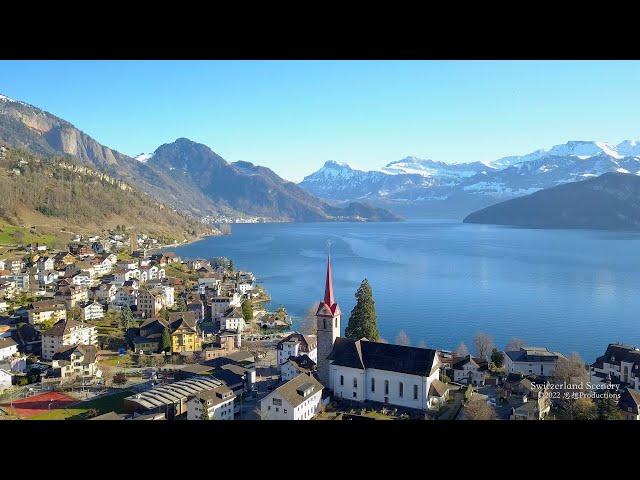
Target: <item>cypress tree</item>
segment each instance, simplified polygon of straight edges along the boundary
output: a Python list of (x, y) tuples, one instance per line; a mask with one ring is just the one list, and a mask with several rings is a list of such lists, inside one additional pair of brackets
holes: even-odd
[(365, 277), (355, 294), (356, 300), (356, 304), (352, 310), (345, 332), (346, 337), (356, 340), (365, 337), (369, 340), (374, 341), (378, 341), (380, 337), (377, 325), (377, 321), (374, 301), (371, 286)]
[(166, 326), (163, 330), (162, 335), (160, 350), (161, 352), (165, 352), (170, 350), (171, 348), (171, 337), (169, 329)]

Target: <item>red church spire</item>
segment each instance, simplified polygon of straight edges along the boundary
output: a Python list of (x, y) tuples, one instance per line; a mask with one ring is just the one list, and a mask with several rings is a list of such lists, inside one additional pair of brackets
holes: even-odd
[(334, 300), (331, 271), (330, 256), (327, 256), (327, 267), (325, 288), (324, 303), (330, 308), (335, 304)]

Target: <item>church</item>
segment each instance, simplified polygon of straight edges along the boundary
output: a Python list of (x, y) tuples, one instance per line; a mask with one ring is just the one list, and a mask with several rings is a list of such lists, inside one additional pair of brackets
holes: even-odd
[(331, 391), (334, 398), (360, 402), (369, 401), (401, 407), (422, 410), (434, 408), (441, 399), (438, 392), (442, 391), (439, 378), (440, 362), (436, 350), (375, 342), (364, 339), (356, 340), (340, 337), (341, 311), (334, 297), (330, 258), (328, 256), (324, 299), (320, 302), (316, 313), (317, 339), (318, 378), (323, 385)]

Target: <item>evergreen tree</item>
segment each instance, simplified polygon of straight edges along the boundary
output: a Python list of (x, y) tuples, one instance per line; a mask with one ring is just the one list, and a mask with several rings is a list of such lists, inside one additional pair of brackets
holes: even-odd
[(600, 420), (621, 420), (621, 415), (619, 410), (615, 399), (610, 397), (599, 399), (597, 406), (597, 418)]
[(129, 306), (128, 305), (124, 307), (123, 307), (121, 311), (121, 322), (122, 326), (125, 330), (125, 331), (129, 329), (131, 325), (132, 317), (132, 312)]
[(493, 348), (491, 355), (491, 360), (494, 364), (496, 367), (500, 368), (503, 366), (504, 362), (504, 354), (495, 348)]
[(253, 318), (253, 308), (251, 300), (247, 299), (245, 299), (242, 303), (242, 310), (245, 321), (252, 320)]
[(372, 341), (378, 341), (380, 337), (377, 324), (375, 305), (371, 287), (367, 279), (365, 277), (355, 294), (356, 300), (356, 304), (352, 310), (345, 332), (346, 337), (356, 340), (365, 337)]
[(170, 351), (171, 347), (171, 335), (169, 330), (170, 329), (166, 327), (163, 329), (161, 342), (160, 349), (161, 352), (165, 352)]

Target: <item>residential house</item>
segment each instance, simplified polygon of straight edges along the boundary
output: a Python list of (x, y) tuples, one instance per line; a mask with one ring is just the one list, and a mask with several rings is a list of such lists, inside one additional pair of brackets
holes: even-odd
[(621, 412), (622, 416), (625, 420), (640, 420), (640, 392), (631, 388), (625, 388), (621, 395), (618, 402), (618, 407)]
[(488, 372), (488, 362), (484, 359), (469, 355), (456, 360), (453, 364), (452, 368), (454, 381), (459, 383), (470, 384), (477, 386), (483, 386), (485, 383), (485, 377)]
[(210, 318), (217, 318), (226, 312), (230, 308), (241, 307), (241, 296), (237, 292), (233, 292), (230, 296), (209, 296), (208, 293), (206, 298), (210, 314)]
[(281, 379), (284, 381), (288, 381), (300, 374), (313, 375), (317, 370), (317, 365), (306, 353), (299, 356), (292, 356), (286, 361), (280, 365)]
[(523, 396), (521, 400), (517, 405), (513, 406), (511, 411), (510, 420), (542, 420), (549, 414), (551, 407), (551, 403), (549, 397), (541, 392), (540, 394), (532, 396)]
[(67, 308), (71, 309), (78, 304), (89, 300), (88, 290), (87, 287), (75, 285), (63, 284), (60, 282), (57, 290), (54, 296), (55, 300), (61, 300), (65, 301)]
[(55, 266), (55, 261), (54, 257), (48, 256), (43, 256), (38, 259), (37, 264), (38, 271), (41, 272), (54, 270)]
[(72, 381), (79, 378), (93, 378), (100, 375), (100, 371), (97, 365), (97, 347), (94, 345), (88, 345), (78, 344), (65, 347), (63, 347), (54, 354), (52, 360), (52, 371), (48, 378), (58, 378), (63, 382)]
[(197, 392), (187, 403), (187, 420), (200, 420), (204, 418), (212, 420), (234, 420), (234, 400), (236, 397), (232, 390), (226, 386), (222, 385), (217, 387)]
[(28, 322), (33, 325), (36, 325), (52, 321), (56, 322), (67, 318), (67, 311), (65, 302), (58, 300), (42, 300), (33, 302), (32, 301), (27, 310), (28, 318)]
[(104, 309), (103, 305), (95, 301), (78, 304), (81, 310), (81, 316), (84, 321), (92, 320), (96, 320), (104, 318)]
[(11, 338), (0, 338), (0, 361), (5, 360), (14, 355), (18, 353), (18, 344)]
[(505, 351), (504, 354), (505, 369), (507, 373), (521, 373), (525, 375), (532, 375), (550, 376), (552, 375), (559, 359), (566, 358), (561, 353), (549, 351), (546, 347), (535, 347), (523, 346), (519, 350), (511, 351)]
[(307, 375), (298, 375), (265, 396), (260, 403), (261, 420), (310, 420), (320, 411), (322, 403), (322, 392), (324, 387), (315, 377)]
[(111, 304), (118, 307), (132, 306), (137, 305), (138, 301), (138, 291), (135, 287), (122, 286), (118, 287), (114, 298)]
[(246, 326), (241, 308), (237, 307), (233, 307), (228, 309), (218, 319), (220, 331), (221, 330), (233, 331), (241, 333), (244, 330)]
[(151, 318), (145, 321), (140, 327), (140, 335), (134, 339), (134, 350), (146, 353), (154, 353), (158, 351), (160, 347), (163, 332), (166, 327), (169, 330), (171, 338), (171, 353), (185, 353), (201, 351), (201, 340), (198, 334), (195, 318), (190, 312), (171, 312), (169, 315), (169, 321), (159, 318)]
[(143, 317), (148, 318), (156, 317), (164, 306), (165, 307), (166, 298), (164, 292), (159, 289), (149, 289), (143, 288), (138, 291), (137, 303), (138, 311)]
[(97, 330), (95, 326), (82, 323), (72, 319), (58, 321), (52, 328), (42, 333), (42, 358), (46, 360), (51, 360), (57, 351), (66, 346), (81, 344), (86, 345), (97, 345)]
[(603, 383), (609, 378), (617, 382), (636, 390), (640, 390), (640, 350), (636, 347), (620, 344), (609, 344), (604, 354), (596, 359), (596, 360), (590, 367), (590, 374), (592, 382), (597, 383)]
[(293, 333), (278, 342), (276, 346), (277, 364), (279, 368), (292, 357), (298, 357), (306, 354), (314, 363), (317, 363), (317, 339), (315, 335), (304, 335), (300, 333)]
[(420, 410), (435, 408), (436, 402), (430, 395), (432, 383), (439, 378), (440, 365), (436, 350), (406, 346), (374, 342), (363, 339), (357, 341), (337, 336), (330, 354), (327, 358), (329, 365), (329, 382), (335, 397), (356, 402), (370, 401)]

